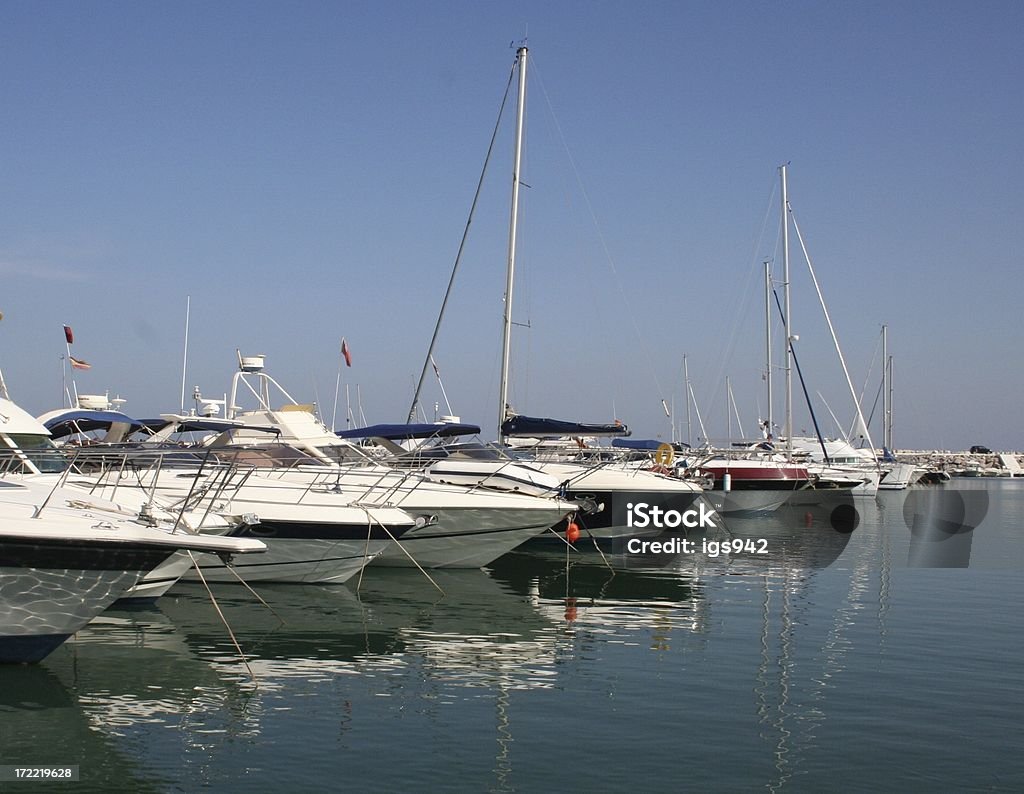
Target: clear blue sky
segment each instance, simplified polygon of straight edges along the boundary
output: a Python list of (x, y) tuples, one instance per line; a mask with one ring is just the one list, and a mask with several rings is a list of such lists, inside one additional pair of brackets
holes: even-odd
[[(790, 196), (858, 388), (865, 382), (882, 323), (888, 323), (896, 368), (896, 446), (962, 448), (974, 443), (1024, 450), (1020, 271), (1024, 239), (1023, 5), (1017, 2), (779, 3), (616, 2), (7, 3), (0, 5), (0, 277), (0, 362), (14, 399), (36, 414), (60, 404), (63, 322), (75, 328), (74, 354), (94, 365), (77, 379), (79, 391), (120, 393), (129, 414), (152, 415), (179, 405), (186, 296), (193, 302), (188, 383), (213, 396), (226, 390), (236, 350), (268, 355), (268, 365), (300, 401), (318, 399), (330, 417), (341, 338), (348, 337), (354, 361), (344, 373), (370, 421), (403, 420), (463, 228), (514, 55), (509, 42), (528, 36), (531, 59), (517, 318), (513, 403), (524, 413), (597, 421), (620, 417), (642, 435), (670, 435), (662, 398), (683, 414), (683, 353), (710, 436), (726, 433), (724, 377), (729, 375), (748, 435), (763, 408), (762, 260), (778, 261), (777, 165), (790, 162)], [(436, 358), (456, 412), (494, 432), (510, 177), (511, 119), (508, 115), (481, 200)], [(793, 256), (793, 322), (809, 383), (846, 423), (853, 409), (801, 257)], [(881, 378), (877, 362), (866, 391), (869, 409)], [(427, 411), (441, 394), (431, 379)]]

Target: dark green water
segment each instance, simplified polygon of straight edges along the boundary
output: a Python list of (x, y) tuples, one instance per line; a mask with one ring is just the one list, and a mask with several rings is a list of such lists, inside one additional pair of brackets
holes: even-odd
[[(443, 597), (418, 572), (368, 569), (360, 587), (260, 587), (274, 614), (238, 587), (219, 587), (217, 597), (249, 660), (250, 676), (200, 586), (179, 586), (153, 610), (111, 610), (38, 667), (0, 669), (0, 764), (78, 764), (81, 782), (50, 785), (46, 790), (228, 791), (421, 789), (470, 791), (677, 790), (1024, 790), (1022, 735), (1024, 651), (1024, 481), (955, 481), (940, 491), (893, 493), (857, 502), (854, 532), (835, 532), (822, 510), (802, 507), (768, 518), (733, 519), (715, 539), (764, 538), (769, 555), (612, 559), (613, 572), (594, 554), (561, 551), (516, 552), (486, 571), (438, 572)], [(0, 783), (5, 791), (44, 790), (45, 783)], [(983, 489), (983, 511), (978, 501), (966, 491)]]

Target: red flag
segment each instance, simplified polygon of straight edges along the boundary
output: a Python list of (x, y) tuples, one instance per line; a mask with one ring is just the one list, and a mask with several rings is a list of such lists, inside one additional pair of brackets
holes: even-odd
[(351, 367), (352, 363), (351, 358), (351, 353), (344, 337), (341, 344), (341, 354), (344, 358), (347, 366)]
[(63, 328), (67, 344), (73, 344), (74, 340), (72, 329), (70, 326), (64, 324)]
[(71, 364), (72, 368), (80, 370), (87, 370), (91, 369), (91, 365), (85, 361), (74, 358), (69, 356), (69, 360)]

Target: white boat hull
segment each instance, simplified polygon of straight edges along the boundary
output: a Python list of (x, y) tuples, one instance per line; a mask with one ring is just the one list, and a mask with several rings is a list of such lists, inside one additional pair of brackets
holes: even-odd
[[(246, 582), (268, 582), (322, 584), (340, 584), (347, 581), (392, 544), (390, 540), (283, 539), (262, 538), (268, 550), (258, 558), (235, 559), (229, 570), (218, 557), (207, 555), (195, 555), (203, 576), (207, 581), (225, 583), (238, 583), (240, 579)], [(193, 567), (182, 576), (183, 580), (195, 581), (201, 578)]]
[(116, 600), (145, 573), (145, 569), (126, 570), (120, 569), (100, 570), (5, 567), (0, 567), (0, 662), (34, 662), (42, 659)]
[(448, 568), (475, 568), (487, 565), (562, 520), (568, 512), (561, 503), (552, 501), (549, 507), (510, 509), (500, 511), (460, 508), (438, 510), (436, 523), (408, 531), (400, 540), (402, 549), (392, 544), (374, 562), (374, 566), (401, 567)]

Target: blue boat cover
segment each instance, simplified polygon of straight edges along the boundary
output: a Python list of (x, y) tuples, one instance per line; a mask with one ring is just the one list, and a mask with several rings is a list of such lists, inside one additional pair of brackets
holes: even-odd
[(176, 425), (176, 432), (222, 432), (233, 429), (244, 428), (258, 432), (279, 433), (277, 429), (272, 427), (248, 426), (244, 423), (232, 420), (202, 417), (177, 418), (164, 418), (139, 420), (137, 424), (155, 432), (159, 431), (170, 425)]
[(142, 423), (122, 413), (115, 411), (108, 411), (71, 409), (47, 420), (44, 425), (50, 431), (53, 438), (57, 439), (83, 432), (87, 432), (109, 428), (113, 423), (121, 423), (128, 424), (135, 430), (141, 427)]
[(482, 430), (479, 426), (462, 423), (412, 423), (408, 424), (380, 424), (340, 431), (335, 432), (337, 436), (345, 439), (382, 438), (390, 440), (425, 438), (444, 438), (479, 434)]
[(629, 436), (630, 432), (627, 426), (617, 421), (611, 424), (589, 424), (544, 418), (539, 418), (517, 415), (506, 420), (501, 427), (501, 435), (506, 436), (538, 437), (588, 436), (601, 435)]

